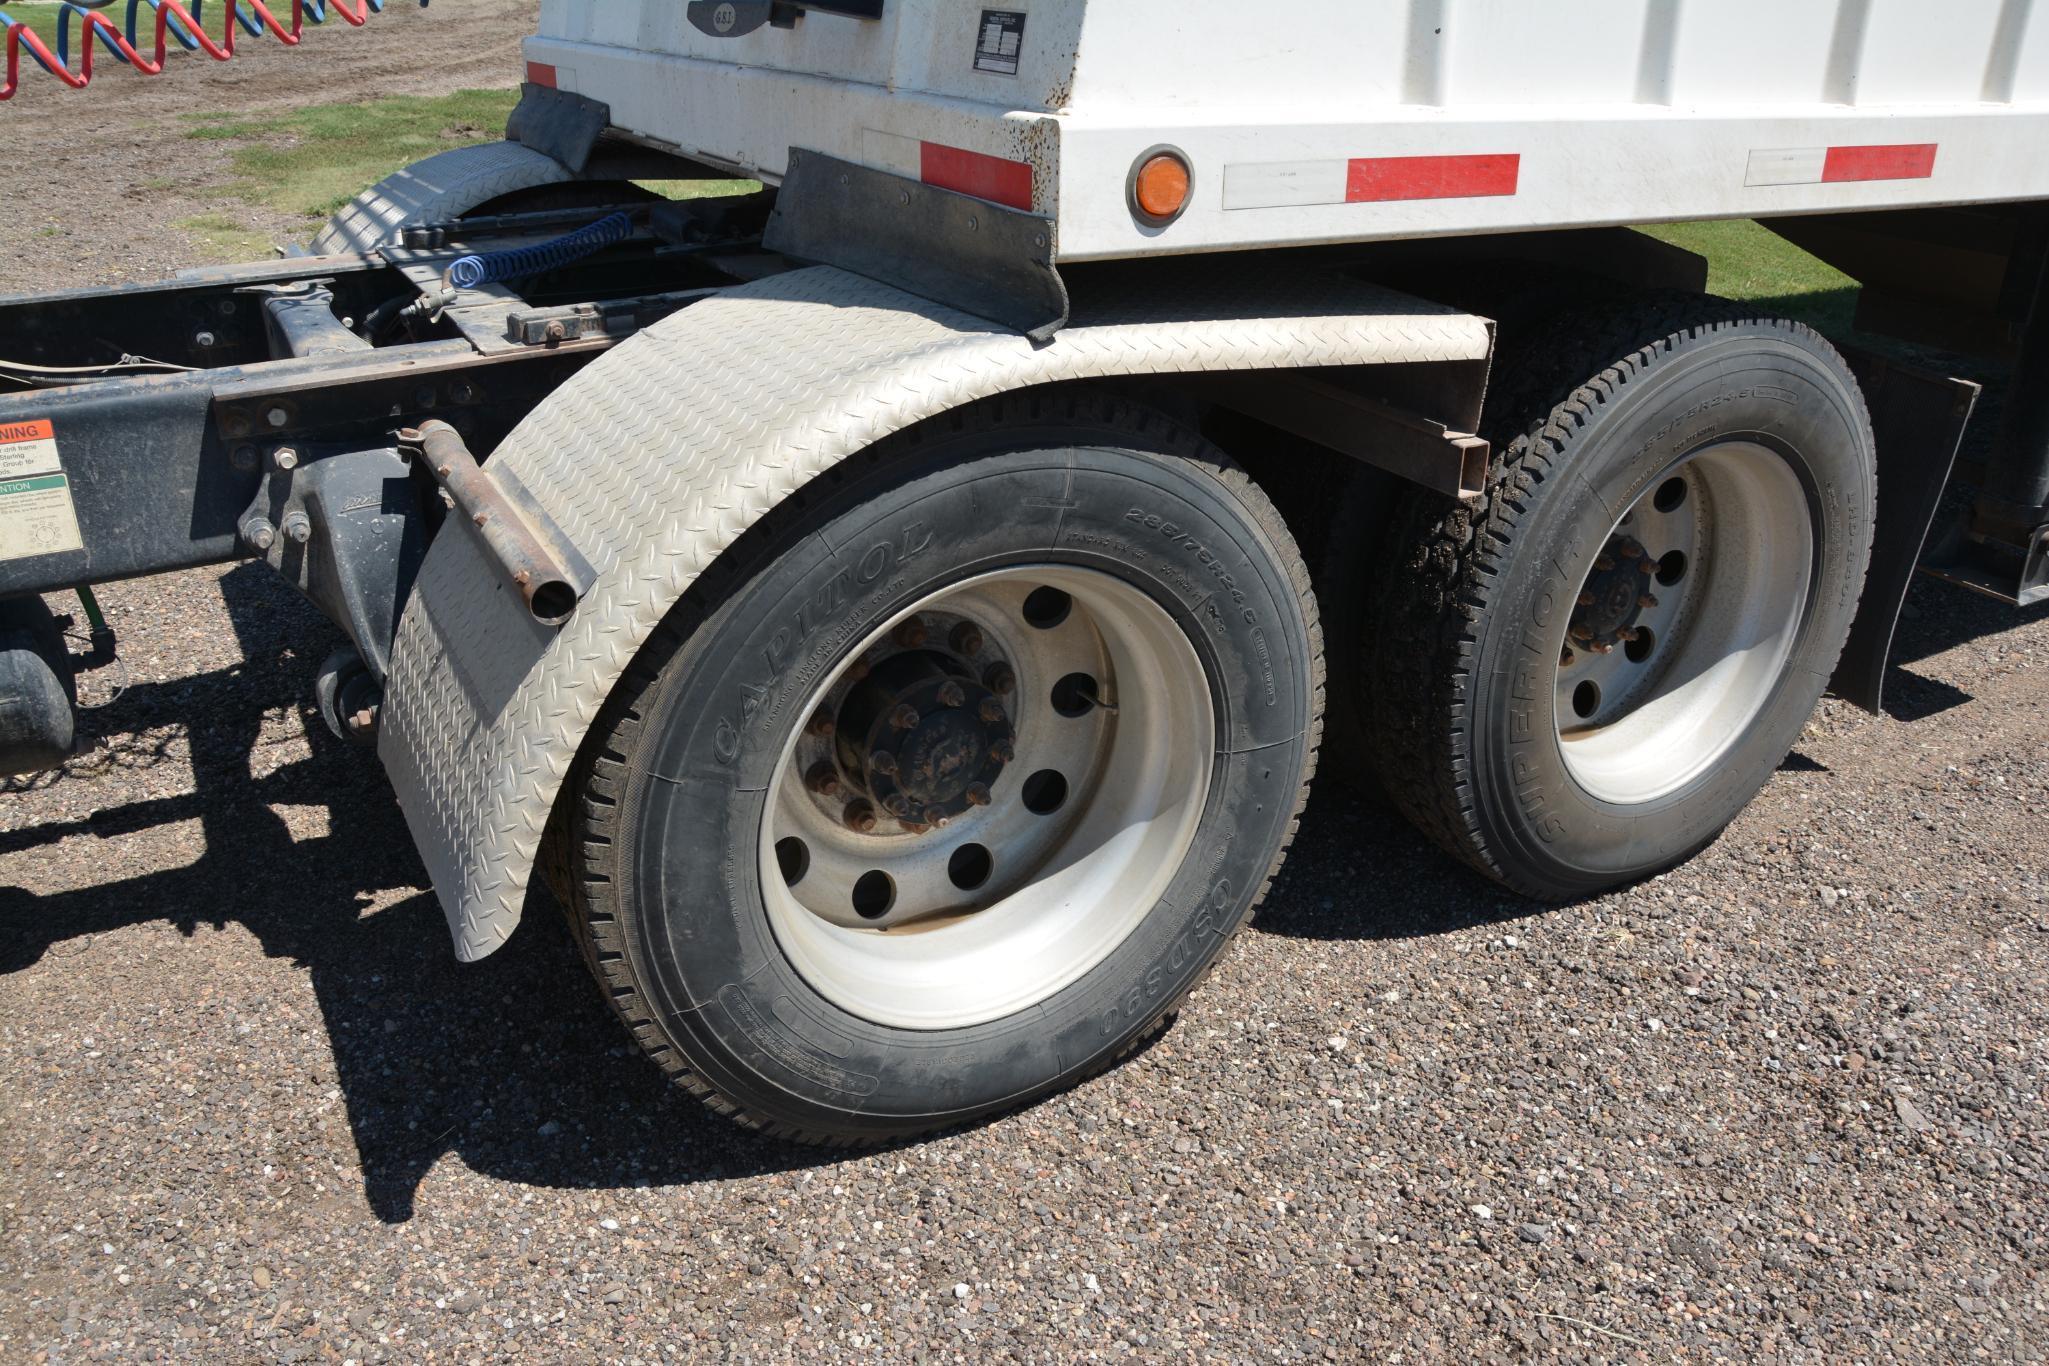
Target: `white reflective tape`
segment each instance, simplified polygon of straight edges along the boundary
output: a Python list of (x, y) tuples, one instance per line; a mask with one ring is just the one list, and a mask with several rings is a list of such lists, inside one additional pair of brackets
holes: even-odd
[(1817, 184), (1822, 182), (1828, 151), (1826, 147), (1753, 150), (1749, 156), (1745, 186)]
[(872, 168), (892, 173), (916, 181), (922, 179), (923, 161), (923, 145), (922, 140), (866, 128), (863, 132), (863, 162)]
[(1349, 159), (1228, 165), (1225, 169), (1223, 194), (1225, 210), (1340, 204), (1347, 202)]

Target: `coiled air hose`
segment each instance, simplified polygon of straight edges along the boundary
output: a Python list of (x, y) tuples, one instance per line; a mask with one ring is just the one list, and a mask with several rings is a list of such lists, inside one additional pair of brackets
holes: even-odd
[(573, 263), (626, 239), (633, 232), (633, 218), (628, 212), (617, 212), (550, 242), (488, 254), (467, 256), (454, 261), (445, 271), (444, 284), (453, 289), (473, 289), (487, 283), (515, 280), (539, 274)]

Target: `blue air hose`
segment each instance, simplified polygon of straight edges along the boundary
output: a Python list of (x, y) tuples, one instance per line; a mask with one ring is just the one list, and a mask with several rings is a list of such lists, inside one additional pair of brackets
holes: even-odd
[(446, 269), (445, 284), (454, 289), (473, 289), (487, 283), (516, 280), (566, 266), (626, 239), (634, 230), (631, 214), (619, 211), (554, 241), (505, 251), (459, 258)]

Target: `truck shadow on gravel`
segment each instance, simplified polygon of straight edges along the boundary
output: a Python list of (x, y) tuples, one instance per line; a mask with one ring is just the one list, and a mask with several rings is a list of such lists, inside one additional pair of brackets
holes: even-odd
[[(448, 1153), (490, 1177), (548, 1187), (610, 1188), (720, 1180), (833, 1161), (820, 1151), (760, 1138), (711, 1115), (641, 1059), (605, 1008), (544, 891), (531, 899), (522, 928), (504, 950), (478, 965), (459, 965), (393, 796), (372, 756), (333, 739), (309, 707), (313, 667), (333, 641), (332, 630), (260, 567), (227, 574), (222, 590), (248, 663), (235, 668), (133, 689), (88, 723), (107, 745), (97, 763), (161, 763), (161, 749), (136, 738), (188, 720), (194, 792), (97, 811), (87, 820), (0, 833), (0, 856), (34, 855), (67, 838), (114, 841), (151, 827), (197, 819), (204, 834), (195, 863), (48, 897), (0, 886), (0, 972), (21, 972), (96, 935), (165, 920), (187, 935), (236, 923), (257, 937), (265, 954), (302, 966), (324, 1017), (370, 1210), (386, 1223), (409, 1220), (423, 1176)], [(295, 709), (314, 753), (266, 773), (256, 757), (275, 745), (277, 708)], [(279, 808), (324, 808), (328, 833), (295, 838)], [(318, 1056), (273, 1058), (278, 1066), (323, 1070)], [(302, 1127), (280, 1115), (278, 1130)]]
[[(644, 1063), (605, 1008), (544, 892), (531, 898), (523, 926), (506, 948), (478, 965), (459, 965), (391, 791), (371, 755), (332, 739), (307, 705), (314, 666), (333, 641), (332, 630), (266, 570), (245, 567), (222, 578), (223, 595), (247, 664), (190, 678), (138, 686), (87, 722), (105, 747), (55, 782), (88, 781), (97, 766), (167, 763), (178, 726), (189, 736), (194, 791), (95, 811), (88, 819), (0, 833), (0, 856), (34, 855), (70, 838), (117, 842), (150, 829), (195, 820), (204, 834), (196, 862), (47, 897), (0, 885), (0, 972), (21, 972), (109, 931), (164, 920), (188, 936), (238, 923), (257, 938), (266, 954), (302, 966), (323, 1014), (369, 1207), (384, 1222), (408, 1221), (424, 1175), (448, 1153), (487, 1177), (548, 1187), (611, 1188), (722, 1180), (835, 1161), (829, 1154), (750, 1135), (711, 1115)], [(1291, 857), (1255, 924), (1261, 932), (1311, 938), (1379, 939), (1427, 935), (1521, 919), (1554, 908), (1506, 895), (1437, 852), (1378, 798), (1341, 782), (1327, 766)], [(2011, 611), (1939, 584), (1923, 583), (1902, 634), (1900, 657), (1913, 661), (2014, 624)], [(282, 706), (311, 740), (312, 755), (270, 769)], [(324, 812), (326, 833), (292, 833), (282, 809)], [(283, 1058), (280, 1065), (321, 1068), (319, 1058)]]

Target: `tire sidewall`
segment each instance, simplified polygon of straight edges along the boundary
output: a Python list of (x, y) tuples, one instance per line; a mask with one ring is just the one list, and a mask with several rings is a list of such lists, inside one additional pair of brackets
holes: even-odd
[[(1785, 328), (1751, 324), (1720, 329), (1675, 345), (1609, 397), (1573, 436), (1516, 525), (1474, 650), (1470, 702), (1476, 810), (1492, 847), (1568, 895), (1586, 892), (1674, 864), (1709, 843), (1757, 791), (1796, 740), (1832, 671), (1857, 608), (1869, 552), (1875, 493), (1870, 430), (1854, 381), (1827, 348)], [(1815, 541), (1810, 598), (1776, 688), (1740, 736), (1700, 778), (1650, 802), (1620, 805), (1595, 798), (1569, 774), (1558, 738), (1555, 680), (1564, 628), (1585, 578), (1620, 515), (1692, 453), (1730, 439), (1752, 441), (1785, 457), (1805, 490)]]
[[(1313, 703), (1308, 626), (1275, 548), (1215, 470), (1182, 454), (1061, 443), (1010, 433), (941, 447), (825, 498), (773, 535), (661, 677), (622, 796), (619, 900), (651, 1006), (717, 1090), (747, 1096), (749, 1113), (799, 1129), (914, 1131), (1008, 1107), (1093, 1069), (1129, 1045), (1192, 985), (1243, 917), (1285, 836), (1303, 775)], [(1166, 608), (1189, 636), (1209, 675), (1220, 750), (1192, 850), (1161, 900), (1120, 947), (1071, 985), (1015, 1016), (967, 1028), (920, 1031), (884, 1027), (848, 1014), (814, 991), (780, 950), (763, 904), (759, 847), (775, 771), (810, 699), (852, 648), (879, 624), (932, 593), (1007, 564), (1051, 561), (1114, 572)]]

